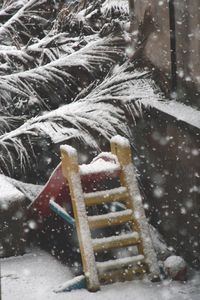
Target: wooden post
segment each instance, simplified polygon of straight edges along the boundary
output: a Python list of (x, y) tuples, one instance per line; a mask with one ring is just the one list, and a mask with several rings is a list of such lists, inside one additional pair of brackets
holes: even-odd
[(122, 172), (120, 180), (122, 185), (126, 187), (130, 196), (130, 200), (126, 203), (133, 212), (133, 219), (134, 217), (133, 225), (135, 229), (139, 234), (142, 242), (138, 245), (138, 249), (140, 254), (144, 254), (146, 263), (147, 263), (152, 279), (159, 278), (159, 268), (156, 255), (151, 238), (148, 223), (146, 218), (141, 196), (140, 193), (134, 168), (133, 164), (132, 159), (131, 147), (129, 141), (125, 138), (120, 136), (116, 136), (111, 139), (111, 152), (116, 155), (121, 166)]
[[(111, 139), (111, 150), (112, 154), (116, 155), (120, 164), (121, 169), (122, 171), (120, 177), (120, 179), (121, 185), (126, 187), (130, 195), (131, 195), (131, 193), (125, 171), (127, 166), (132, 165), (133, 165), (132, 158), (132, 154), (130, 144), (128, 140), (122, 137), (118, 136), (116, 140), (116, 137), (115, 137)], [(134, 200), (132, 201), (129, 199), (127, 203), (128, 208), (132, 210), (134, 215), (133, 227), (131, 228), (139, 233), (140, 238), (141, 236), (141, 232), (139, 224), (136, 217), (135, 218), (135, 213)], [(138, 246), (138, 249), (140, 254), (144, 254), (142, 239), (140, 242)], [(135, 173), (133, 176), (135, 177)]]
[(86, 210), (84, 200), (79, 169), (77, 154), (77, 151), (73, 148), (69, 146), (61, 146), (62, 171), (68, 182), (69, 186), (72, 203), (74, 215), (76, 222), (77, 233), (79, 242), (84, 272), (86, 277), (88, 291), (89, 290), (94, 292), (100, 289), (100, 285), (98, 277), (95, 258), (93, 249), (92, 244), (91, 233), (89, 228)]

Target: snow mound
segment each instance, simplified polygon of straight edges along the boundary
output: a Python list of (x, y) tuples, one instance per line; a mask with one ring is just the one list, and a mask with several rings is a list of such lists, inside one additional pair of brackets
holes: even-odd
[(165, 270), (169, 272), (171, 277), (174, 278), (175, 278), (178, 273), (186, 268), (186, 263), (182, 257), (173, 255), (169, 257), (165, 260), (164, 265)]
[(19, 191), (15, 186), (8, 181), (4, 175), (0, 175), (0, 209), (5, 210), (9, 207), (11, 203), (17, 202), (21, 202), (25, 200), (25, 198), (24, 194)]

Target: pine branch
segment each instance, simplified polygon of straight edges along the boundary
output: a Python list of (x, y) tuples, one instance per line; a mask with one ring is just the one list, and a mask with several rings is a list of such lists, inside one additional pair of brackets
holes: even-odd
[(128, 21), (129, 9), (128, 5), (128, 1), (120, 0), (106, 0), (104, 1), (86, 1), (89, 3), (83, 5), (79, 5), (75, 6), (70, 4), (69, 6), (63, 8), (58, 15), (54, 28), (54, 32), (68, 32), (72, 36), (81, 34), (86, 35), (90, 35), (99, 32), (104, 25), (109, 23), (114, 20), (119, 20), (117, 21), (124, 20)]
[(4, 113), (3, 116), (1, 112), (0, 117), (0, 135), (2, 135), (15, 129), (22, 125), (24, 120), (23, 119), (23, 118), (14, 117), (9, 115), (6, 115), (4, 111)]
[[(125, 48), (126, 44), (123, 37), (110, 37), (91, 42), (80, 50), (67, 56), (67, 55), (46, 65), (27, 71), (0, 77), (1, 105), (5, 106), (6, 105), (10, 113), (21, 114), (25, 114), (31, 111), (32, 114), (38, 114), (39, 111), (46, 109), (54, 109), (62, 104), (71, 102), (81, 90), (93, 81), (97, 79), (102, 79), (116, 62), (123, 62), (125, 58)], [(23, 108), (19, 106), (21, 102), (25, 103)], [(18, 105), (19, 110), (15, 110)]]
[(140, 100), (145, 101), (145, 99), (161, 99), (161, 94), (153, 88), (154, 84), (150, 78), (150, 74), (146, 71), (134, 70), (134, 66), (127, 65), (114, 69), (113, 73), (100, 84), (95, 87), (86, 97), (77, 99), (72, 103), (61, 107), (51, 112), (46, 113), (42, 116), (36, 117), (28, 121), (23, 125), (15, 130), (0, 137), (0, 170), (5, 173), (16, 177), (16, 169), (21, 173), (17, 175), (28, 174), (31, 169), (34, 174), (39, 172), (37, 163), (41, 164), (43, 160), (55, 161), (58, 150), (52, 151), (55, 147), (61, 143), (67, 143), (73, 140), (77, 140), (88, 148), (99, 148), (98, 142), (101, 138), (107, 139), (116, 134), (121, 134), (125, 136), (129, 136), (129, 126), (141, 116), (141, 109)]
[(27, 45), (19, 50), (12, 46), (0, 46), (0, 75), (5, 75), (17, 73), (25, 71), (49, 63), (62, 57), (62, 56), (71, 54), (85, 46), (89, 42), (91, 38), (89, 37), (85, 39), (80, 37), (74, 38), (69, 38), (67, 34), (63, 33), (53, 36), (48, 36), (37, 42), (31, 45)]
[(0, 22), (3, 23), (9, 20), (18, 10), (22, 8), (25, 3), (27, 3), (28, 0), (13, 0), (9, 1), (3, 1), (3, 4), (0, 10)]
[(105, 0), (105, 1), (102, 5), (102, 12), (104, 16), (112, 18), (118, 18), (123, 16), (127, 17), (129, 14), (129, 6), (128, 1), (120, 0)]
[(43, 30), (47, 25), (48, 23), (47, 17), (50, 17), (53, 6), (52, 0), (30, 0), (24, 4), (9, 20), (0, 27), (0, 39), (2, 43), (8, 42), (8, 39), (11, 43), (19, 41), (23, 42), (24, 39), (29, 40), (32, 35), (36, 35), (37, 37), (38, 31), (40, 36), (44, 35)]

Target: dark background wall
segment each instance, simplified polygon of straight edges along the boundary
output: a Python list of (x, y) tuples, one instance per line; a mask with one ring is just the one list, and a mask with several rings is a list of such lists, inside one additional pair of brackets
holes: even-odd
[(146, 49), (145, 54), (155, 66), (162, 70), (162, 71), (170, 80), (172, 77), (172, 68), (171, 51), (174, 45), (175, 47), (175, 64), (177, 80), (177, 84), (178, 100), (197, 107), (200, 108), (200, 4), (198, 0), (171, 0), (167, 1), (149, 0), (134, 0), (135, 16), (139, 23), (143, 18), (145, 10), (150, 7), (154, 21), (155, 20), (157, 27), (156, 31), (150, 36)]
[(196, 267), (200, 267), (200, 170), (200, 130), (180, 121), (176, 120), (172, 117), (153, 108), (144, 114), (144, 116), (133, 130), (134, 142), (136, 148), (135, 157), (135, 162), (140, 174), (140, 184), (145, 196), (145, 205), (152, 224), (159, 229), (160, 233), (162, 233), (168, 245), (173, 247), (179, 255), (183, 255), (187, 261)]
[[(151, 110), (145, 113), (144, 119), (139, 121), (138, 125), (132, 130), (137, 151), (136, 163), (141, 175), (141, 183), (145, 196), (146, 207), (152, 222), (164, 236), (168, 244), (176, 249), (177, 253), (184, 256), (193, 266), (200, 267), (200, 129), (190, 124), (191, 113), (187, 123), (180, 121), (181, 111), (177, 110), (171, 115), (152, 106)], [(171, 0), (167, 1), (149, 0), (134, 0), (135, 14), (138, 23), (142, 21), (146, 9), (150, 7), (157, 29), (149, 38), (145, 52), (146, 57), (171, 81), (172, 97), (194, 108), (197, 112), (200, 108), (200, 2), (196, 0)]]

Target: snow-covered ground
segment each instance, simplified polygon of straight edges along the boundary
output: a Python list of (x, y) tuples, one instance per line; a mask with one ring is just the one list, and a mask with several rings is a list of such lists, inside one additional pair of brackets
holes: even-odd
[(174, 282), (167, 280), (160, 283), (152, 283), (148, 281), (135, 281), (123, 283), (118, 283), (102, 287), (101, 291), (94, 294), (84, 290), (75, 291), (68, 293), (63, 293), (55, 294), (52, 290), (72, 277), (72, 274), (69, 269), (58, 261), (48, 253), (39, 249), (34, 249), (33, 251), (20, 257), (13, 257), (1, 260), (2, 300), (62, 300), (66, 299), (71, 300), (93, 299), (114, 300), (120, 299), (121, 300), (168, 300), (200, 300), (200, 273), (196, 273), (196, 275), (186, 283)]

